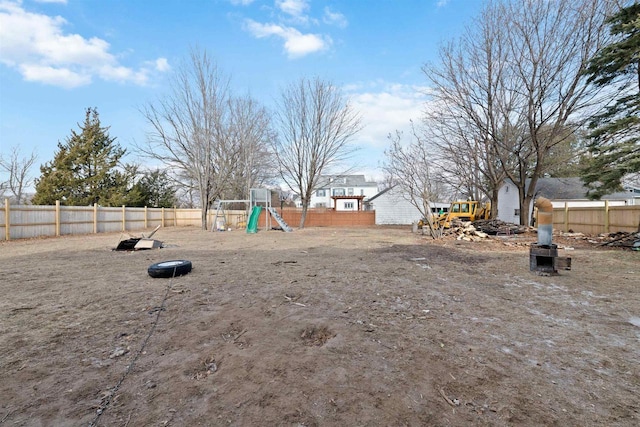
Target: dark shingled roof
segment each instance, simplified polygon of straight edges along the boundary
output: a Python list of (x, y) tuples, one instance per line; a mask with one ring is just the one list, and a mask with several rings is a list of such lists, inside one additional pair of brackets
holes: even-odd
[(320, 179), (318, 188), (329, 187), (329, 186), (336, 187), (377, 187), (377, 183), (373, 181), (366, 181), (365, 175), (323, 175)]
[[(588, 189), (579, 177), (571, 177), (567, 178), (540, 178), (537, 183), (535, 197), (541, 196), (553, 200), (588, 200), (587, 193)], [(618, 200), (631, 198), (634, 194), (627, 192), (619, 192), (607, 195), (602, 197), (603, 200)], [(527, 187), (531, 181), (527, 180)]]

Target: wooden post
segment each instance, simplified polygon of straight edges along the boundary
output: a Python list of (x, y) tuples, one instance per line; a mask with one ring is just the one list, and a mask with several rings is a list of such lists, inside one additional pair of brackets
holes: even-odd
[(609, 224), (610, 226), (609, 217), (609, 207), (608, 200), (605, 200), (605, 210), (604, 227), (604, 231), (605, 233), (609, 233), (609, 228), (610, 230)]
[(93, 214), (94, 218), (93, 219), (93, 230), (94, 234), (97, 234), (98, 232), (98, 204), (96, 203), (94, 203), (94, 209)]
[(564, 232), (568, 232), (569, 230), (569, 225), (568, 227), (569, 222), (568, 218), (569, 214), (569, 210), (568, 203), (569, 202), (565, 201), (564, 212)]
[(10, 208), (9, 199), (5, 197), (5, 240), (8, 241), (10, 240)]
[(176, 206), (174, 206), (173, 211), (174, 216), (173, 221), (173, 226), (176, 227), (177, 225), (177, 210)]
[(161, 208), (161, 224), (164, 229), (165, 223), (165, 207)]
[(144, 208), (144, 228), (146, 229), (148, 226), (148, 218), (147, 214), (148, 210), (146, 205)]
[(55, 232), (57, 237), (61, 236), (60, 235), (61, 222), (60, 213), (61, 215), (60, 201), (56, 199), (55, 212)]
[(126, 209), (125, 205), (122, 205), (122, 231), (126, 231)]

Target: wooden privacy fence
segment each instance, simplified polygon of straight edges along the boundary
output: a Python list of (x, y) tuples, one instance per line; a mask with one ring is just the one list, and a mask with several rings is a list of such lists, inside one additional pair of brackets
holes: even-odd
[(605, 205), (598, 207), (569, 207), (567, 202), (563, 208), (554, 208), (553, 213), (553, 228), (566, 232), (573, 231), (593, 235), (602, 233), (625, 232), (631, 232), (640, 231), (640, 205), (628, 206), (609, 206), (605, 200)]
[[(143, 230), (147, 228), (177, 226), (201, 226), (201, 209), (128, 207), (72, 206), (64, 206), (57, 202), (54, 206), (26, 205), (10, 205), (7, 198), (3, 207), (0, 207), (0, 241), (14, 239), (94, 233)], [(606, 202), (604, 207), (569, 207), (566, 203), (564, 208), (554, 208), (553, 219), (554, 229), (594, 234), (623, 231), (628, 232), (638, 231), (640, 226), (640, 206), (609, 206)], [(351, 227), (375, 225), (375, 211), (335, 211), (331, 209), (309, 209), (304, 226), (313, 227)], [(226, 210), (224, 214), (225, 227), (237, 229), (246, 227), (247, 212), (240, 210)], [(276, 209), (291, 227), (296, 228), (299, 224), (302, 209), (292, 208)], [(215, 223), (221, 218), (215, 218), (216, 210), (209, 210), (208, 226), (213, 229)], [(261, 228), (265, 226), (266, 215), (263, 210), (259, 223)], [(277, 223), (273, 219), (270, 226), (277, 227)]]
[[(0, 240), (56, 236), (76, 234), (87, 234), (109, 232), (123, 232), (141, 230), (158, 226), (166, 227), (173, 226), (201, 226), (201, 210), (181, 208), (115, 207), (87, 206), (65, 206), (58, 203), (54, 205), (10, 205), (7, 198), (0, 210)], [(338, 212), (328, 209), (309, 209), (305, 225), (310, 227), (319, 226), (347, 227), (375, 225), (375, 211)], [(210, 229), (216, 228), (216, 224), (222, 219), (226, 228), (246, 228), (247, 212), (243, 210), (225, 210), (216, 217), (216, 210), (212, 208), (209, 212), (207, 223)], [(294, 228), (299, 225), (301, 209), (285, 208), (282, 213), (285, 221)], [(264, 209), (260, 219), (260, 226), (264, 228), (266, 215)], [(277, 227), (277, 223), (273, 219), (270, 226)]]
[(0, 240), (4, 240), (50, 236), (58, 236), (72, 234), (85, 234), (107, 232), (140, 230), (150, 227), (179, 225), (176, 209), (154, 208), (111, 207), (91, 206), (63, 206), (58, 202), (54, 205), (11, 205), (5, 200), (4, 208), (0, 210)]

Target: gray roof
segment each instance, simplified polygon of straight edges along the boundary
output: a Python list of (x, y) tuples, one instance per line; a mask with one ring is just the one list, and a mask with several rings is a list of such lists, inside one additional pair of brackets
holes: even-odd
[(366, 181), (365, 175), (324, 175), (320, 177), (319, 184), (318, 188), (333, 186), (364, 187), (377, 187), (377, 183), (374, 181)]
[[(558, 200), (588, 200), (587, 196), (588, 188), (579, 177), (557, 178), (548, 178), (544, 177), (538, 179), (534, 196), (536, 197), (541, 196), (549, 199)], [(607, 195), (602, 197), (603, 200), (622, 200), (632, 198), (633, 194), (629, 192), (619, 192)], [(531, 180), (527, 179), (527, 187)]]
[(377, 198), (381, 196), (395, 187), (396, 186), (390, 186), (392, 187), (388, 187), (378, 193), (367, 200), (367, 202), (371, 202)]

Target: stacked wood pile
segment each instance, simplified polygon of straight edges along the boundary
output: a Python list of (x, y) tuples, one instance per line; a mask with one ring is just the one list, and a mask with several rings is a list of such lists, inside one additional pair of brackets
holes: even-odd
[(487, 234), (492, 235), (507, 235), (523, 233), (528, 231), (528, 227), (517, 225), (512, 223), (508, 223), (500, 220), (495, 219), (493, 220), (478, 220), (473, 222), (474, 227), (479, 230)]
[(476, 229), (472, 222), (465, 222), (453, 220), (449, 229), (445, 230), (445, 234), (450, 235), (456, 236), (456, 240), (471, 241), (480, 241), (488, 238), (490, 236), (488, 234), (480, 230)]

